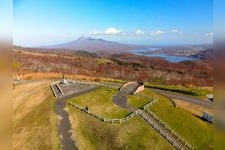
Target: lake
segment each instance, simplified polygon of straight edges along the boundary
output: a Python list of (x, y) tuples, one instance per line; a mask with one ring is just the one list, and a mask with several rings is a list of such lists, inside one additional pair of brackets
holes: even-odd
[(147, 49), (133, 50), (129, 51), (133, 54), (145, 56), (150, 57), (160, 57), (168, 61), (173, 62), (178, 62), (192, 60), (199, 60), (196, 58), (194, 58), (182, 56), (173, 56), (165, 54), (143, 54), (143, 52), (154, 51), (154, 50), (158, 50), (161, 48), (149, 48)]

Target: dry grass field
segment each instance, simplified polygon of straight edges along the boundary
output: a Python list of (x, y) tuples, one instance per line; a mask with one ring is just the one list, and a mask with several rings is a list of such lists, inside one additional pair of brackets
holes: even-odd
[(12, 87), (11, 80), (8, 79), (8, 77), (4, 78), (2, 73), (0, 76), (0, 113), (1, 122), (0, 120), (0, 149), (11, 149), (12, 137)]
[(70, 74), (54, 73), (55, 72), (49, 73), (51, 72), (47, 73), (27, 73), (19, 76), (24, 80), (31, 80), (48, 79), (52, 80), (56, 79), (54, 80), (58, 79), (57, 80), (62, 78), (64, 74), (65, 78), (77, 80), (85, 80), (89, 81), (106, 82), (121, 83), (125, 83), (125, 81), (116, 79), (108, 78), (97, 77), (91, 76), (80, 75)]
[(185, 110), (190, 112), (194, 115), (201, 117), (202, 117), (203, 113), (203, 112), (207, 112), (213, 115), (213, 110), (211, 109), (206, 108), (192, 103), (187, 102), (174, 99), (173, 99), (175, 102), (177, 107), (179, 107)]
[(57, 117), (54, 112), (54, 98), (49, 88), (49, 82), (45, 81), (40, 82), (35, 82), (27, 83), (16, 85), (13, 91), (13, 98), (14, 96), (13, 103), (13, 148), (19, 150), (21, 149), (26, 150), (35, 149), (33, 150), (40, 149), (59, 149), (60, 147), (58, 136), (56, 128), (57, 122)]

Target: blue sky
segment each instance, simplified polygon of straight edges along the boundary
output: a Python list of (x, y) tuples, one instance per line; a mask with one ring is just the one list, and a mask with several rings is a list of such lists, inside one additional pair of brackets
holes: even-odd
[(7, 41), (5, 40), (12, 42), (12, 33), (13, 29), (12, 31), (13, 25), (12, 26), (13, 22), (13, 12), (12, 5), (13, 7), (13, 2), (9, 0), (1, 0), (0, 3), (0, 18), (1, 22), (0, 27), (0, 41)]
[(180, 44), (212, 43), (213, 37), (213, 0), (14, 0), (14, 29), (13, 33), (14, 40), (14, 44), (24, 46), (34, 46), (58, 44), (73, 40), (81, 36), (88, 36), (126, 43), (155, 45), (153, 44), (172, 44), (170, 45)]
[(216, 37), (214, 35), (214, 40), (217, 39), (215, 40), (222, 39), (224, 42), (225, 36), (225, 12), (224, 14), (225, 6), (225, 1), (223, 0), (214, 0), (214, 4), (213, 8), (214, 8), (213, 14), (214, 30)]

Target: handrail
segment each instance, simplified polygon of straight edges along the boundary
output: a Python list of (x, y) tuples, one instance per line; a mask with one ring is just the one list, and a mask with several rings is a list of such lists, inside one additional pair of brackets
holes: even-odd
[(137, 111), (135, 111), (129, 115), (127, 117), (118, 119), (119, 118), (111, 118), (113, 119), (106, 118), (92, 112), (87, 110), (83, 107), (77, 104), (73, 103), (71, 103), (69, 102), (68, 104), (80, 110), (85, 112), (90, 115), (104, 122), (114, 123), (118, 123), (130, 121), (128, 120), (132, 118), (137, 114)]
[[(115, 118), (111, 119), (100, 116), (99, 115), (94, 113), (90, 111), (88, 111), (83, 107), (77, 104), (69, 102), (68, 104), (74, 107), (79, 109), (79, 110), (83, 111), (96, 118), (104, 122), (112, 122), (110, 123), (118, 122), (122, 122), (127, 121), (125, 122), (129, 121), (130, 118), (133, 118), (133, 116), (137, 115), (138, 111), (138, 110), (135, 111), (131, 113), (131, 114), (124, 118), (116, 119)], [(146, 108), (155, 103), (155, 102), (159, 99), (155, 98), (154, 99), (145, 105), (144, 104), (144, 108)]]
[(174, 136), (182, 142), (186, 144), (185, 145), (189, 148), (194, 150), (195, 148), (183, 138), (177, 133), (172, 129), (165, 123), (154, 114), (154, 113), (147, 109), (144, 110), (150, 115), (157, 121), (165, 128), (171, 132)]

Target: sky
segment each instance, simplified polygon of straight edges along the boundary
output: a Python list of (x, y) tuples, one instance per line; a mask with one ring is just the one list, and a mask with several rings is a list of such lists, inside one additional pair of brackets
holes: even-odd
[(214, 31), (216, 35), (216, 38), (214, 35), (214, 41), (215, 39), (217, 40), (222, 39), (224, 42), (225, 36), (225, 12), (224, 14), (225, 6), (225, 1), (223, 0), (214, 0), (213, 9), (214, 7), (213, 12), (213, 19)]
[(0, 27), (0, 41), (8, 41), (12, 42), (13, 20), (13, 2), (9, 0), (0, 0), (0, 18), (1, 22)]
[(102, 38), (108, 40), (124, 43), (151, 45), (173, 45), (188, 44), (213, 43), (213, 0), (13, 0), (13, 11), (13, 39), (14, 45), (27, 46), (34, 46), (51, 45), (63, 43), (70, 41), (75, 40), (81, 36), (86, 36), (96, 38)]

